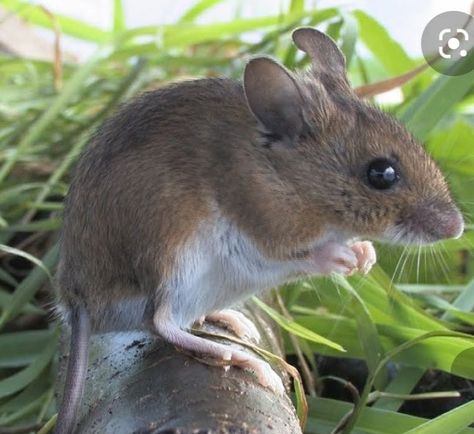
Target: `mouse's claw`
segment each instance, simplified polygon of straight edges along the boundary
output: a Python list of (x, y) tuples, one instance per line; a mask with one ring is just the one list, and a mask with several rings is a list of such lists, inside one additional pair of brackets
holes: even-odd
[(364, 274), (368, 274), (373, 266), (377, 260), (376, 253), (375, 249), (370, 241), (358, 241), (351, 245), (352, 250), (355, 254), (357, 258), (357, 270)]
[(260, 334), (255, 326), (243, 313), (230, 309), (224, 309), (212, 313), (206, 316), (206, 321), (222, 323), (228, 328), (235, 333), (236, 336), (242, 339), (250, 340), (256, 343), (260, 342)]
[(251, 357), (246, 357), (242, 359), (238, 357), (236, 358), (233, 357), (232, 362), (233, 365), (251, 371), (256, 376), (259, 383), (263, 386), (271, 390), (280, 396), (284, 394), (285, 390), (282, 380), (278, 374), (273, 370), (269, 363), (259, 359)]

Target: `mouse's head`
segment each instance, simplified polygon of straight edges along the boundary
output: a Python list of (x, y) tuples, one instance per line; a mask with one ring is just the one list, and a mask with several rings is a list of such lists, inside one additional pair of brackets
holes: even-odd
[(444, 177), (432, 159), (399, 122), (376, 108), (361, 101), (351, 89), (346, 75), (344, 57), (333, 41), (322, 33), (310, 28), (300, 28), (293, 33), (293, 39), (298, 48), (307, 53), (312, 61), (312, 69), (308, 73), (293, 74), (269, 58), (255, 58), (248, 63), (244, 76), (244, 88), (249, 107), (261, 125), (262, 147), (266, 148), (266, 155), (281, 178), (292, 184), (292, 188), (305, 204), (304, 210), (293, 210), (305, 214), (302, 220), (321, 225), (327, 230), (340, 231), (350, 236), (366, 236), (391, 242), (410, 243), (428, 243), (442, 239), (459, 237), (463, 230), (463, 220), (451, 197)]

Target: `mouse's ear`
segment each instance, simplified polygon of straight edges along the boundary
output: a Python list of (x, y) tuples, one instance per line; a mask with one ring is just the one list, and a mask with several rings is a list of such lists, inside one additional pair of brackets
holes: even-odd
[(292, 34), (293, 41), (297, 47), (308, 55), (311, 59), (313, 72), (317, 75), (325, 73), (335, 77), (346, 77), (345, 66), (345, 59), (343, 54), (331, 38), (323, 33), (311, 27), (303, 27), (295, 30)]
[(293, 142), (300, 134), (304, 126), (302, 111), (302, 98), (297, 85), (290, 72), (281, 65), (268, 58), (262, 57), (250, 60), (246, 66), (243, 79), (245, 95), (250, 109), (255, 116), (273, 136), (285, 141)]

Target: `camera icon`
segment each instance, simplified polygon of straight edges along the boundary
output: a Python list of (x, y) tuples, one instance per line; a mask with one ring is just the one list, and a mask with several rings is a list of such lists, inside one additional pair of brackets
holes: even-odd
[[(446, 48), (446, 47), (452, 50), (456, 50), (460, 48), (462, 40), (469, 41), (469, 35), (465, 29), (459, 28), (461, 29), (456, 29), (456, 36), (449, 36), (449, 39), (447, 39), (446, 45), (441, 45), (439, 48), (439, 55), (445, 59), (451, 59), (452, 56)], [(445, 28), (439, 32), (439, 42), (445, 42), (445, 36), (452, 34), (453, 30), (449, 28)], [(459, 54), (462, 58), (467, 56), (467, 49), (460, 49)]]
[(462, 75), (474, 70), (474, 53), (473, 49), (474, 41), (474, 17), (466, 13), (455, 11), (448, 11), (434, 17), (427, 25), (424, 30), (421, 43), (423, 55), (432, 68), (441, 73), (447, 75)]

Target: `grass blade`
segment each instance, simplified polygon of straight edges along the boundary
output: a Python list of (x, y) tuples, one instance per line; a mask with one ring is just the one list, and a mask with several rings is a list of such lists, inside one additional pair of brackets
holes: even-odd
[(85, 64), (80, 67), (64, 86), (61, 92), (55, 99), (51, 105), (35, 123), (31, 127), (15, 147), (13, 152), (7, 158), (0, 170), (0, 184), (4, 181), (7, 176), (21, 154), (31, 147), (38, 138), (50, 124), (54, 118), (62, 112), (73, 97), (77, 95), (92, 71), (103, 57), (110, 52), (110, 47), (106, 46), (99, 49)]
[[(0, 318), (0, 330), (3, 328), (7, 321), (8, 321), (20, 312), (24, 305), (30, 301), (34, 296), (36, 292), (44, 282), (48, 279), (48, 275), (43, 270), (43, 269), (37, 266), (29, 274), (17, 287), (13, 295), (11, 303), (4, 309)], [(42, 259), (42, 263), (50, 270), (54, 267), (57, 261), (59, 250), (58, 245), (54, 245)]]
[(474, 422), (474, 401), (470, 401), (442, 415), (406, 432), (406, 434), (434, 434), (445, 433), (456, 434)]
[(399, 43), (392, 39), (386, 29), (372, 17), (360, 10), (356, 10), (354, 13), (359, 25), (359, 35), (364, 44), (373, 54), (377, 60), (381, 62), (388, 72), (392, 75), (400, 75), (410, 70), (415, 66), (414, 63), (406, 53)]
[(0, 381), (0, 398), (12, 395), (21, 390), (37, 378), (42, 373), (53, 357), (56, 351), (57, 339), (51, 339), (50, 341), (41, 354), (26, 368)]
[[(421, 140), (426, 139), (428, 135), (433, 129), (439, 120), (474, 87), (474, 70), (466, 74), (458, 76), (441, 75), (432, 85), (416, 98), (413, 103), (401, 114), (400, 119), (415, 136)], [(474, 58), (474, 50), (471, 50), (468, 55), (462, 62), (471, 62)], [(457, 68), (461, 68), (459, 61), (457, 65), (453, 65)]]
[(325, 338), (293, 321), (289, 320), (267, 305), (255, 296), (252, 299), (256, 305), (266, 313), (284, 329), (288, 332), (305, 339), (313, 342), (325, 345), (336, 350), (344, 352), (344, 348), (340, 345)]
[(22, 250), (2, 244), (0, 244), (0, 250), (12, 255), (22, 257), (27, 260), (31, 262), (39, 267), (46, 273), (50, 280), (52, 280), (52, 276), (50, 272), (40, 260), (32, 255)]
[(201, 0), (194, 5), (185, 12), (180, 19), (179, 22), (184, 23), (189, 23), (193, 22), (198, 18), (204, 13), (222, 1), (223, 0)]
[(113, 19), (113, 34), (117, 34), (121, 33), (126, 30), (126, 22), (124, 10), (122, 0), (114, 0)]
[[(100, 43), (106, 42), (110, 37), (108, 33), (97, 27), (73, 18), (64, 16), (59, 14), (55, 14), (55, 18), (60, 26), (61, 32), (67, 35), (72, 36), (85, 41)], [(39, 6), (20, 0), (2, 0), (1, 6), (14, 13), (30, 23), (35, 24), (48, 29), (53, 29), (53, 24), (50, 19)]]

